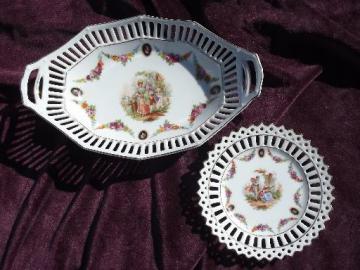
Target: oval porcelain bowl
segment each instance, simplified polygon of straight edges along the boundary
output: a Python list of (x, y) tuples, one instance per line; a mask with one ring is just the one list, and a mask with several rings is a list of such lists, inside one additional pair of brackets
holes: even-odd
[[(262, 68), (257, 55), (230, 44), (195, 22), (163, 19), (146, 16), (136, 17), (111, 23), (89, 26), (59, 49), (35, 63), (27, 66), (22, 80), (21, 87), (24, 104), (31, 108), (84, 148), (112, 155), (137, 159), (143, 159), (165, 155), (199, 146), (216, 133), (260, 94), (263, 76)], [(30, 74), (37, 72), (34, 87), (29, 84)]]
[(213, 234), (217, 235), (220, 241), (226, 244), (228, 248), (233, 249), (239, 254), (258, 259), (265, 259), (282, 258), (286, 255), (292, 255), (296, 251), (300, 251), (305, 245), (309, 245), (312, 239), (318, 236), (319, 231), (324, 229), (324, 224), (329, 218), (328, 214), (332, 208), (331, 203), (334, 198), (331, 194), (333, 187), (330, 183), (331, 177), (327, 171), (327, 167), (323, 162), (323, 158), (319, 156), (316, 149), (311, 146), (309, 141), (304, 140), (302, 136), (282, 127), (260, 125), (251, 127), (247, 129), (242, 128), (237, 132), (233, 132), (222, 140), (209, 155), (209, 159), (205, 161), (199, 182), (200, 205), (207, 224), (211, 227)]

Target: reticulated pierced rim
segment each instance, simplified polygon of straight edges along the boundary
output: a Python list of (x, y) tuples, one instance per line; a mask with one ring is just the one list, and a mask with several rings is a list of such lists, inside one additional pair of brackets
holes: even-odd
[[(21, 84), (22, 95), (24, 104), (34, 110), (84, 148), (102, 153), (136, 159), (145, 159), (174, 153), (199, 146), (205, 142), (248, 105), (256, 97), (260, 94), (263, 75), (261, 65), (257, 55), (235, 46), (219, 37), (196, 22), (164, 19), (147, 16), (139, 16), (115, 22), (87, 27), (65, 45), (37, 62), (27, 66)], [(177, 134), (157, 140), (149, 140), (142, 142), (130, 141), (123, 138), (112, 138), (95, 134), (92, 130), (69, 114), (65, 107), (64, 97), (67, 91), (66, 79), (68, 72), (98, 48), (117, 44), (128, 43), (136, 40), (167, 41), (186, 44), (218, 64), (221, 69), (221, 90), (224, 98), (221, 106), (211, 115), (199, 124), (197, 128), (186, 134)], [(37, 70), (37, 75), (33, 89), (28, 89), (28, 82), (30, 74)], [(121, 123), (114, 123), (122, 126)]]
[[(305, 140), (302, 135), (296, 135), (293, 130), (288, 130), (282, 127), (260, 125), (241, 129), (237, 132), (232, 132), (229, 137), (224, 137), (220, 143), (216, 145), (214, 150), (210, 152), (208, 160), (204, 162), (204, 167), (201, 171), (201, 177), (199, 181), (200, 188), (198, 192), (202, 209), (202, 214), (206, 219), (206, 224), (211, 227), (212, 233), (218, 236), (220, 241), (226, 244), (228, 248), (235, 250), (238, 254), (242, 254), (259, 259), (264, 259), (282, 258), (286, 255), (292, 255), (296, 251), (302, 250), (305, 245), (309, 245), (312, 239), (317, 237), (320, 230), (325, 228), (324, 224), (329, 218), (329, 213), (332, 208), (331, 203), (334, 198), (331, 193), (334, 187), (330, 184), (331, 177), (328, 173), (328, 167), (323, 163), (323, 159), (318, 153), (317, 149), (311, 146), (309, 141)], [(221, 201), (224, 196), (223, 186), (230, 177), (225, 174), (229, 165), (234, 159), (250, 149), (260, 149), (277, 149), (276, 151), (285, 153), (293, 158), (301, 169), (305, 178), (303, 183), (307, 183), (308, 199), (302, 213), (290, 227), (284, 230), (283, 227), (278, 233), (274, 230), (270, 233), (257, 233), (247, 229), (238, 222), (234, 222), (231, 216), (237, 206), (231, 205), (230, 211)], [(298, 180), (295, 173), (289, 176), (289, 181)], [(239, 178), (239, 187), (241, 187), (242, 179)], [(239, 216), (244, 223), (244, 216)], [(276, 198), (269, 194), (272, 200)], [(240, 211), (246, 207), (239, 207)], [(250, 196), (250, 199), (257, 200)]]

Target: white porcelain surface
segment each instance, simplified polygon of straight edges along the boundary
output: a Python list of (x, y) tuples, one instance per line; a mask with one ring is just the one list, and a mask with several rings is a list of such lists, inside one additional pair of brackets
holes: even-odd
[[(223, 102), (224, 95), (221, 89), (221, 72), (220, 65), (186, 44), (179, 45), (172, 42), (160, 41), (136, 40), (122, 44), (112, 45), (98, 48), (76, 66), (68, 72), (65, 96), (65, 108), (70, 114), (90, 130), (100, 136), (115, 139), (121, 138), (127, 141), (140, 142), (176, 136), (191, 132), (213, 115)], [(146, 108), (143, 118), (135, 118), (128, 114), (122, 103), (124, 96), (133, 97), (139, 88), (135, 84), (144, 79), (140, 72), (151, 75), (155, 74), (161, 76), (169, 93), (166, 97), (153, 95), (159, 100), (152, 105), (144, 99)], [(168, 109), (160, 115), (153, 113), (149, 110), (151, 106), (155, 107), (164, 97), (168, 99)], [(101, 74), (98, 79), (84, 80), (100, 60), (103, 64)], [(201, 65), (211, 77), (211, 81), (207, 82), (196, 77), (197, 73), (196, 65)], [(98, 128), (105, 124), (114, 122), (119, 119), (130, 131), (119, 130), (110, 127), (106, 128)], [(84, 101), (96, 107), (95, 120), (91, 119), (81, 105)], [(171, 54), (181, 56), (186, 54), (187, 58), (181, 61), (170, 63), (160, 55)], [(189, 121), (194, 106), (203, 105), (207, 107), (196, 117), (195, 121)], [(104, 55), (119, 56), (126, 56), (130, 53), (131, 57), (127, 58), (126, 63), (115, 61)], [(170, 129), (159, 133), (158, 130), (163, 126), (165, 121), (178, 127), (177, 129)], [(151, 49), (150, 55), (146, 56), (142, 51), (143, 44), (148, 44)], [(74, 96), (70, 90), (74, 88), (81, 89), (83, 94), (79, 97)], [(145, 139), (139, 138), (139, 134), (144, 131), (149, 135)], [(220, 91), (212, 95), (209, 91), (217, 86)], [(151, 91), (156, 92), (155, 86), (151, 85)], [(149, 117), (153, 114), (155, 119)]]
[(311, 243), (325, 227), (324, 223), (329, 219), (329, 213), (332, 208), (331, 203), (334, 198), (331, 193), (333, 188), (330, 182), (331, 178), (323, 161), (316, 148), (312, 147), (308, 141), (293, 131), (281, 127), (260, 125), (243, 128), (222, 139), (221, 143), (216, 144), (213, 151), (209, 152), (209, 158), (204, 163), (199, 184), (200, 205), (207, 224), (215, 236), (229, 248), (248, 257), (254, 257), (259, 260), (264, 259), (282, 258), (293, 254)]
[[(302, 169), (297, 162), (288, 154), (280, 150), (268, 147), (259, 147), (248, 150), (234, 158), (225, 171), (221, 180), (221, 198), (222, 204), (229, 218), (243, 230), (254, 235), (275, 235), (285, 231), (294, 225), (302, 215), (307, 206), (308, 196), (308, 184)], [(295, 174), (297, 178), (294, 180)]]
[[(71, 40), (54, 52), (27, 66), (21, 84), (21, 91), (24, 105), (32, 109), (85, 149), (116, 156), (140, 160), (167, 155), (197, 147), (204, 143), (243, 110), (260, 94), (263, 76), (262, 68), (258, 56), (234, 45), (222, 39), (196, 22), (164, 19), (147, 16), (138, 16), (114, 22), (88, 26)], [(34, 87), (30, 87), (29, 80), (34, 72), (36, 77)]]

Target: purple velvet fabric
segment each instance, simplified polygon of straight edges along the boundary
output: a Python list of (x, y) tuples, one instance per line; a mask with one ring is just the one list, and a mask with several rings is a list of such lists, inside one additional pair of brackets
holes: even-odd
[[(239, 269), (257, 267), (268, 269), (359, 269), (360, 211), (360, 169), (360, 75), (360, 5), (358, 0), (302, 1), (272, 0), (242, 1), (142, 0), (69, 0), (55, 1), (33, 0), (1, 0), (0, 5), (0, 269)], [(265, 77), (262, 95), (210, 141), (200, 148), (170, 157), (142, 162), (135, 162), (88, 152), (80, 148), (34, 113), (20, 104), (19, 83), (25, 66), (59, 47), (87, 25), (125, 18), (139, 14), (148, 14), (165, 17), (196, 20), (229, 41), (259, 54), (264, 67)], [(261, 122), (283, 124), (310, 139), (324, 157), (332, 175), (336, 198), (330, 221), (326, 223), (326, 228), (310, 246), (290, 257), (268, 263), (245, 259), (224, 248), (210, 232), (200, 214), (196, 192), (199, 173), (208, 151), (225, 135), (238, 128)]]

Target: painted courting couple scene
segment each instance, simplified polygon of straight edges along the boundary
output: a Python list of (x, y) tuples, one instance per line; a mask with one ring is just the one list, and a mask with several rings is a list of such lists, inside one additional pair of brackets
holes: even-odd
[(254, 171), (259, 174), (261, 174), (250, 178), (250, 183), (245, 186), (244, 191), (246, 198), (250, 205), (256, 209), (262, 209), (264, 210), (269, 208), (281, 198), (282, 188), (280, 184), (276, 184), (276, 178), (274, 174), (266, 171), (262, 169), (258, 169)]
[(160, 73), (153, 71), (142, 71), (136, 73), (132, 84), (128, 92), (122, 96), (121, 103), (127, 114), (133, 119), (143, 121), (152, 121), (162, 116), (168, 111), (170, 104), (170, 96), (171, 94), (169, 86), (165, 82), (164, 77)]

